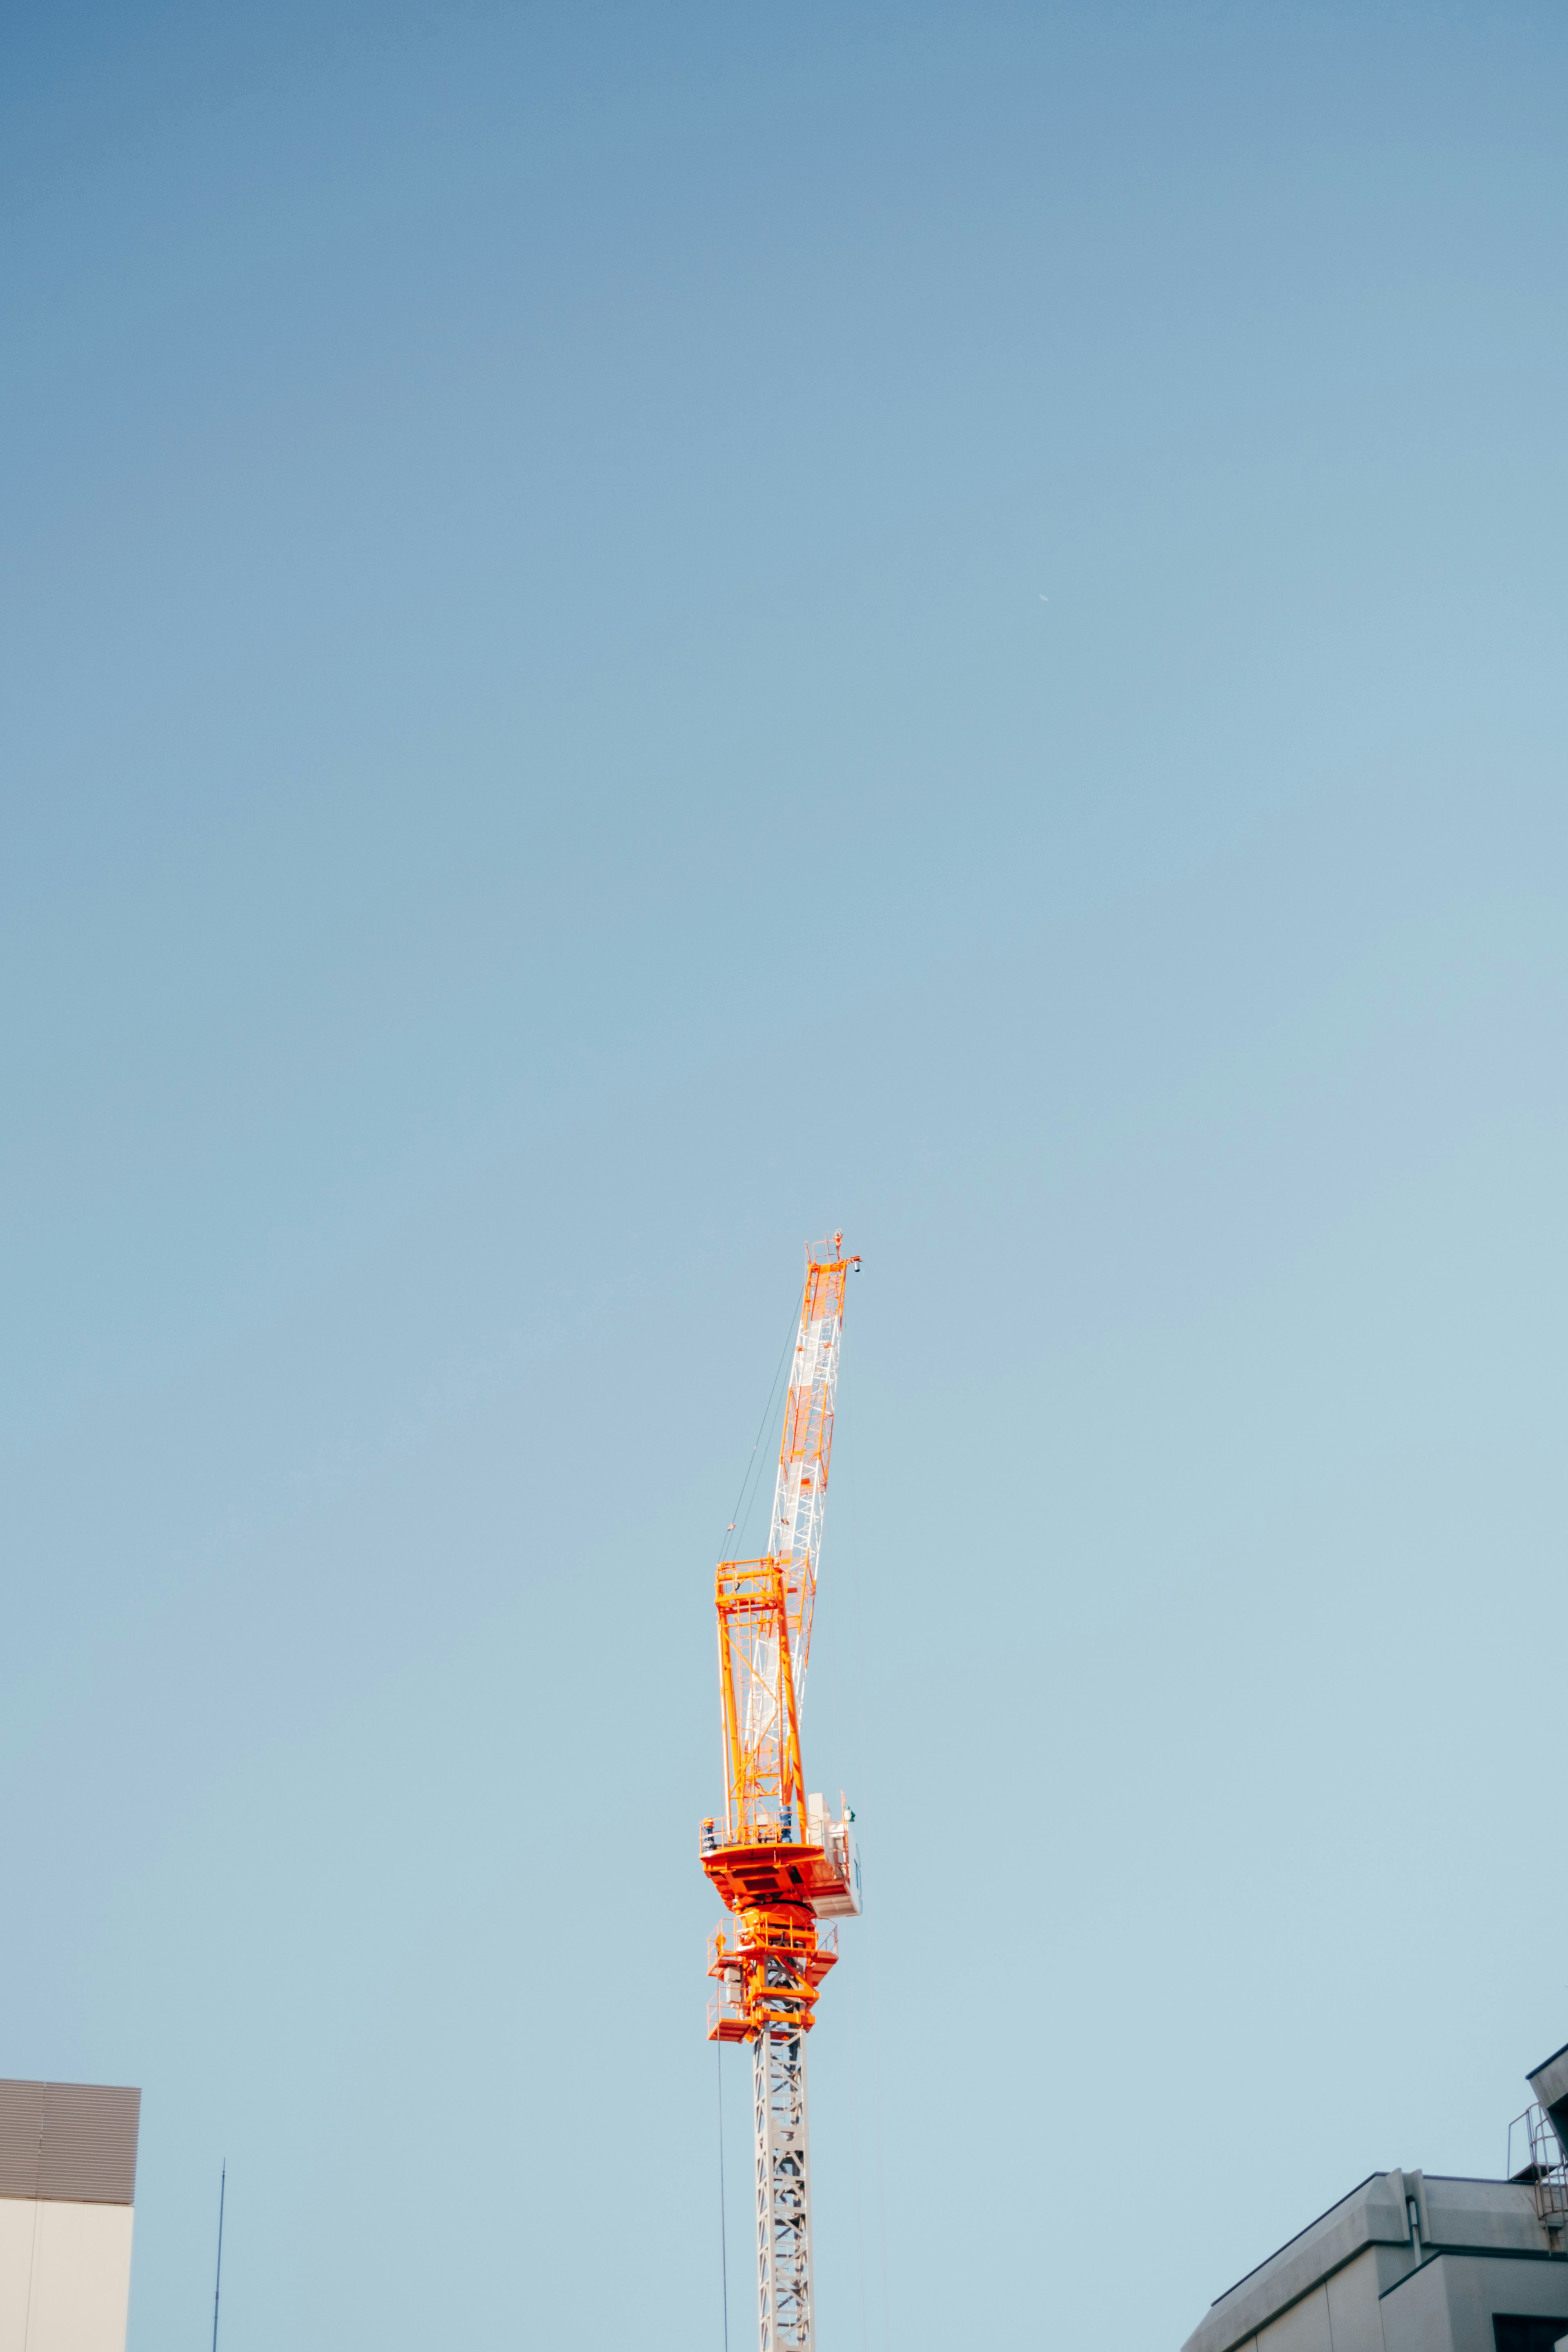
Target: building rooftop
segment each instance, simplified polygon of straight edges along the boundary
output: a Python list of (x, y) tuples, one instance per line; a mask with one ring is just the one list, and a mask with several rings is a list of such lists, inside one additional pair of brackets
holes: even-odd
[(1419, 2170), (1374, 2172), (1219, 2297), (1187, 2340), (1184, 2352), (1553, 2352), (1568, 2348), (1568, 2044), (1531, 2074), (1536, 2103), (1527, 2116), (1529, 2163), (1511, 2179), (1428, 2175)]

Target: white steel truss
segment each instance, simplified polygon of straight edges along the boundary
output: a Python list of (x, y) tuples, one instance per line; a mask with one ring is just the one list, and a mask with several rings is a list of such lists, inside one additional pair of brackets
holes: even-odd
[(784, 1564), (790, 1605), (792, 1665), (798, 1707), (804, 1698), (832, 1441), (843, 1305), (844, 1273), (813, 1265), (809, 1270), (788, 1395), (767, 1549)]
[(753, 2042), (753, 2100), (755, 2115), (755, 2196), (759, 2329), (759, 2352), (808, 2352), (815, 2344), (809, 2214), (809, 2179), (805, 2044), (803, 2035), (776, 2036), (763, 2031)]

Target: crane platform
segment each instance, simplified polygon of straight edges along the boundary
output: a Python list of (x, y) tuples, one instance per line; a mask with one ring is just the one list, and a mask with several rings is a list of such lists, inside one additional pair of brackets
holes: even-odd
[(861, 1909), (858, 1857), (848, 1821), (826, 1824), (823, 1843), (750, 1843), (707, 1845), (707, 1824), (701, 1865), (727, 1909), (736, 1913), (748, 1909), (788, 1906), (806, 1907), (818, 1917), (858, 1916)]

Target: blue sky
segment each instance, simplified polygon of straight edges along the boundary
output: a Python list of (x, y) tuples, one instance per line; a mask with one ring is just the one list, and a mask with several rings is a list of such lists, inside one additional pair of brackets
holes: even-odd
[[(5, 2071), (144, 2085), (132, 2352), (205, 2340), (219, 2159), (229, 2158), (226, 2352), (290, 2343), (721, 2346), (715, 2109), (695, 1827), (720, 1795), (710, 1577), (812, 1235), (840, 1223), (867, 1266), (851, 1293), (806, 1742), (809, 1778), (857, 1804), (869, 1893), (812, 2045), (820, 2324), (828, 2352), (993, 2340), (1177, 2346), (1213, 2295), (1375, 2166), (1495, 2171), (1527, 2066), (1568, 2036), (1551, 1759), (1563, 1603), (1564, 425), (1564, 25), (1545, 6), (367, 6), (14, 11), (0, 85), (5, 1251), (0, 1839), (15, 1905), (3, 1969)], [(731, 2336), (749, 2342), (743, 2090), (729, 2061)]]

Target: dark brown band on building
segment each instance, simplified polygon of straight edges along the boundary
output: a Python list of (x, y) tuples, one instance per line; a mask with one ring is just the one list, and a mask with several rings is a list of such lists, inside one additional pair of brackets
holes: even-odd
[(130, 2087), (0, 2080), (0, 2197), (129, 2205), (133, 2204), (141, 2091)]

